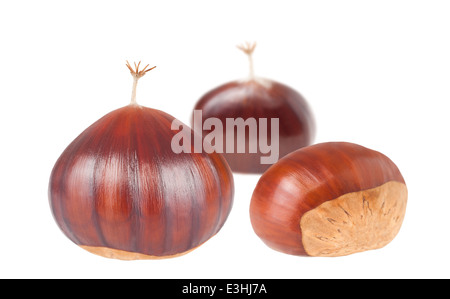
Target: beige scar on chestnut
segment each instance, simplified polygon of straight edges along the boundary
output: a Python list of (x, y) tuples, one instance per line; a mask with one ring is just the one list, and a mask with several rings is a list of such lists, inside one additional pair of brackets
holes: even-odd
[(394, 239), (401, 227), (405, 213), (407, 200), (407, 189), (405, 184), (398, 182), (392, 181), (375, 188), (346, 194), (335, 199), (325, 202), (304, 214), (300, 222), (302, 234), (302, 243), (308, 255), (313, 256), (341, 256), (373, 249), (382, 248)]

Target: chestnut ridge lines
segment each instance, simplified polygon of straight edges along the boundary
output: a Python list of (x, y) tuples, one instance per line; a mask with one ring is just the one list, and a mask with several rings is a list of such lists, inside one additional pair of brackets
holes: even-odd
[(136, 82), (149, 71), (148, 66), (140, 70), (140, 64), (136, 64), (134, 69), (127, 63), (133, 79), (133, 90), (130, 104), (109, 112), (88, 127), (67, 146), (53, 167), (49, 183), (49, 204), (56, 222), (64, 234), (74, 243), (87, 251), (104, 257), (125, 260), (170, 258), (185, 254), (201, 246), (221, 229), (231, 210), (234, 193), (234, 183), (231, 171), (220, 154), (214, 153), (209, 154), (177, 155), (171, 150), (170, 141), (176, 133), (170, 128), (174, 117), (163, 111), (139, 105), (136, 101)]
[[(260, 159), (261, 164), (273, 164), (279, 159), (279, 118), (271, 118), (271, 125), (270, 144), (268, 144), (269, 137), (267, 133), (267, 118), (259, 118), (259, 122), (253, 117), (245, 119), (241, 118), (226, 118), (225, 131), (226, 137), (223, 136), (224, 133), (222, 121), (218, 118), (212, 117), (208, 118), (203, 121), (202, 110), (194, 110), (193, 123), (194, 121), (194, 131), (200, 135), (194, 135), (194, 153), (202, 153), (203, 150), (208, 153), (235, 153), (235, 141), (236, 139), (237, 153), (246, 153), (246, 127), (249, 132), (248, 141), (249, 153), (257, 153), (258, 149), (263, 154), (269, 154), (269, 156), (262, 156)], [(191, 128), (183, 124), (180, 120), (174, 119), (171, 128), (173, 130), (180, 130), (172, 139), (171, 146), (174, 153), (191, 153), (192, 149), (192, 137), (190, 133)], [(213, 126), (215, 128), (202, 139), (202, 130), (211, 130)], [(225, 150), (222, 141), (226, 140)], [(235, 139), (235, 127), (237, 134)]]

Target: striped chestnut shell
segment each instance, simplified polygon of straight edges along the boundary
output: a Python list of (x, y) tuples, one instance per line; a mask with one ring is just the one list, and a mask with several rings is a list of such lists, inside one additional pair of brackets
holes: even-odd
[(134, 78), (133, 99), (129, 105), (108, 113), (85, 130), (66, 148), (55, 164), (51, 174), (49, 186), (49, 200), (52, 213), (58, 225), (65, 235), (76, 244), (93, 253), (106, 257), (128, 260), (137, 259), (151, 259), (173, 257), (189, 252), (204, 243), (218, 232), (224, 224), (231, 210), (234, 192), (234, 186), (232, 174), (225, 160), (219, 153), (174, 153), (171, 148), (171, 139), (178, 132), (171, 129), (171, 124), (175, 118), (165, 112), (138, 105), (135, 100), (135, 89), (138, 79), (149, 70), (139, 71), (139, 64), (134, 70), (128, 65)]

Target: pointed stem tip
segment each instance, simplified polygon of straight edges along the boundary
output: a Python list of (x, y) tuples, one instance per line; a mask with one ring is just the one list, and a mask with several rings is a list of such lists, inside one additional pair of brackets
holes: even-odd
[(139, 60), (139, 62), (137, 65), (134, 61), (134, 70), (128, 61), (125, 62), (127, 62), (126, 65), (130, 72), (134, 77), (139, 77), (139, 78), (143, 76), (148, 72), (153, 69), (157, 67), (155, 66), (154, 66), (148, 69), (147, 69), (149, 65), (148, 63), (142, 70), (139, 70), (139, 67), (141, 62)]
[(134, 79), (133, 82), (132, 93), (130, 105), (137, 105), (136, 98), (136, 94), (137, 82), (139, 78), (143, 77), (146, 73), (155, 68), (157, 67), (155, 66), (148, 68), (149, 64), (148, 64), (141, 70), (139, 70), (139, 68), (141, 63), (140, 60), (138, 64), (137, 65), (134, 61), (134, 70), (128, 61), (126, 61), (126, 65)]
[(252, 55), (254, 51), (256, 46), (256, 42), (251, 42), (253, 43), (247, 42), (244, 43), (246, 44), (237, 45), (237, 48), (241, 50), (248, 55), (249, 63), (249, 78), (252, 79), (254, 78), (254, 71)]
[(248, 42), (248, 41), (243, 44), (237, 45), (237, 48), (241, 50), (248, 55), (251, 55), (254, 51), (256, 46), (256, 42)]

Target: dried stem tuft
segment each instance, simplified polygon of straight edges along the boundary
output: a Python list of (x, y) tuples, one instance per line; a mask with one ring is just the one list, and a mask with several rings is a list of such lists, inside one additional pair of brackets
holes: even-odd
[(252, 55), (256, 46), (256, 42), (249, 43), (248, 41), (244, 43), (246, 44), (237, 45), (237, 48), (241, 50), (248, 55)]
[(155, 68), (157, 67), (155, 66), (148, 69), (147, 69), (149, 65), (148, 63), (142, 70), (139, 70), (140, 64), (140, 60), (138, 64), (137, 65), (134, 61), (134, 70), (128, 61), (127, 61), (126, 65), (133, 77), (134, 78), (133, 83), (132, 93), (130, 105), (137, 105), (136, 98), (136, 92), (137, 82), (139, 78), (143, 77), (146, 73)]
[(150, 65), (148, 64), (140, 71), (139, 72), (139, 67), (141, 62), (139, 60), (139, 62), (137, 65), (134, 61), (134, 64), (135, 68), (133, 69), (128, 61), (125, 62), (127, 62), (126, 65), (130, 71), (133, 76), (139, 78), (143, 76), (149, 71), (157, 67), (155, 66), (148, 69), (146, 68)]
[(254, 71), (252, 55), (254, 51), (256, 46), (256, 42), (251, 42), (253, 43), (247, 42), (244, 43), (246, 44), (237, 45), (237, 48), (241, 50), (248, 55), (249, 63), (249, 79), (254, 79), (255, 75), (254, 76)]

